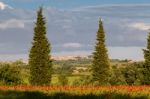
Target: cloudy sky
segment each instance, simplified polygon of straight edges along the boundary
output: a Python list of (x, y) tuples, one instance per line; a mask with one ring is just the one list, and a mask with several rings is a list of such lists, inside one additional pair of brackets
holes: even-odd
[(146, 45), (146, 38), (148, 30), (150, 27), (150, 0), (0, 0), (0, 60), (6, 60), (27, 59), (29, 50), (30, 49), (33, 35), (33, 30), (34, 24), (36, 20), (36, 12), (39, 6), (44, 6), (44, 14), (46, 18), (47, 22), (47, 35), (52, 46), (52, 55), (72, 55), (91, 54), (94, 48), (96, 32), (97, 32), (98, 26), (99, 16), (103, 19), (104, 23), (104, 27), (106, 32), (106, 43), (108, 47), (108, 51), (111, 58), (118, 59), (126, 59), (126, 58), (135, 60), (139, 60), (143, 59), (143, 54), (142, 50)]

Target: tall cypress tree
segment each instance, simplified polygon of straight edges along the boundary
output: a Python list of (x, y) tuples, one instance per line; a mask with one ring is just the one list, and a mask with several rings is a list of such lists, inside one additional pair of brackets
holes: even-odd
[(99, 84), (108, 84), (109, 80), (110, 73), (110, 69), (109, 60), (106, 47), (105, 44), (105, 34), (103, 26), (103, 23), (101, 19), (100, 18), (99, 24), (99, 28), (97, 34), (97, 40), (96, 38), (97, 42), (96, 41), (95, 51), (93, 53), (92, 70), (92, 76), (93, 80), (92, 78), (93, 81), (98, 83)]
[(144, 78), (143, 83), (147, 85), (150, 85), (150, 32), (148, 33), (147, 44), (147, 49), (144, 49), (144, 54), (145, 62), (143, 68), (144, 66), (143, 70)]
[(31, 74), (30, 79), (30, 83), (33, 85), (46, 85), (50, 84), (51, 78), (52, 63), (50, 59), (51, 59), (49, 53), (50, 55), (50, 43), (49, 43), (47, 38), (46, 35), (46, 28), (45, 23), (46, 25), (45, 18), (42, 13), (43, 13), (43, 11), (42, 7), (38, 10), (37, 15), (37, 22), (35, 23), (34, 34), (32, 45), (32, 47), (30, 51), (29, 58), (30, 76)]

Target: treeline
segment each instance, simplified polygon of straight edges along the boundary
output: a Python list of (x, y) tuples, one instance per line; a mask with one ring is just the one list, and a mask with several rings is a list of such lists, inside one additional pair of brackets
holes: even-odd
[[(128, 66), (123, 67), (111, 66), (109, 57), (108, 56), (107, 52), (107, 48), (105, 44), (105, 31), (103, 26), (103, 22), (100, 18), (99, 24), (99, 28), (96, 35), (96, 42), (95, 49), (92, 56), (92, 60), (90, 68), (90, 72), (88, 76), (80, 77), (80, 79), (76, 80), (75, 79), (74, 85), (90, 84), (95, 85), (121, 85), (125, 84), (130, 85), (150, 85), (150, 34), (148, 37), (147, 44), (147, 48), (143, 50), (144, 54), (145, 62), (141, 63), (137, 63), (131, 64)], [(51, 45), (46, 36), (46, 21), (44, 16), (43, 15), (43, 10), (41, 7), (37, 12), (37, 20), (35, 24), (33, 41), (32, 44), (29, 55), (29, 64), (28, 64), (26, 69), (30, 70), (29, 71), (29, 79), (28, 79), (31, 85), (50, 85), (51, 83), (52, 78), (52, 74), (54, 74), (53, 65), (50, 53), (51, 51)], [(6, 64), (3, 64), (0, 69), (0, 81), (6, 84), (23, 84), (22, 81), (22, 77), (20, 77), (21, 73), (20, 67), (14, 63), (11, 64), (12, 65), (16, 67), (11, 67), (10, 64)], [(65, 72), (61, 72), (60, 76), (58, 78), (60, 82), (61, 82), (64, 86), (66, 81), (67, 83), (67, 76), (63, 73)], [(64, 62), (64, 66), (65, 68), (65, 64)]]
[[(53, 85), (71, 85), (75, 86), (84, 85), (89, 85), (92, 83), (91, 80), (91, 62), (89, 62), (85, 63), (85, 58), (83, 62), (81, 59), (79, 63), (77, 60), (57, 61), (53, 62), (53, 71), (51, 83)], [(143, 73), (143, 66), (144, 62), (134, 62), (132, 63), (124, 61), (125, 60), (115, 61), (113, 59), (113, 63), (111, 60), (110, 65), (111, 65), (113, 74), (111, 76), (109, 81), (110, 85), (142, 85), (144, 84)], [(20, 60), (13, 62), (0, 62), (0, 85), (28, 85), (30, 84), (29, 81), (30, 74), (29, 65), (24, 63)], [(80, 72), (79, 70), (79, 74), (75, 74), (74, 76), (73, 72), (74, 68), (76, 68), (77, 67), (84, 67), (88, 69), (85, 71), (81, 70)], [(87, 61), (89, 61), (88, 58)]]

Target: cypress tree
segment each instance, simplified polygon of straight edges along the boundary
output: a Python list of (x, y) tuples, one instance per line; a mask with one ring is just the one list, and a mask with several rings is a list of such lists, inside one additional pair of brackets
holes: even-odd
[(144, 78), (143, 83), (147, 85), (150, 85), (150, 32), (148, 33), (147, 44), (147, 48), (142, 51), (144, 51), (144, 55), (145, 61), (143, 68), (144, 66), (143, 71)]
[(97, 34), (97, 39), (96, 37), (97, 43), (96, 41), (95, 51), (93, 53), (92, 69), (92, 78), (93, 82), (96, 82), (96, 84), (100, 84), (103, 85), (108, 84), (109, 80), (110, 73), (110, 69), (109, 60), (106, 47), (105, 44), (105, 32), (103, 27), (103, 23), (101, 19), (100, 18), (99, 24), (99, 28)]
[(47, 38), (46, 35), (46, 28), (45, 23), (46, 25), (45, 17), (43, 15), (43, 11), (42, 7), (38, 10), (37, 15), (37, 22), (35, 23), (34, 34), (32, 45), (29, 56), (29, 60), (30, 74), (31, 75), (30, 78), (30, 83), (33, 85), (46, 85), (50, 84), (51, 78), (52, 63), (49, 53), (50, 55), (50, 43), (49, 43)]

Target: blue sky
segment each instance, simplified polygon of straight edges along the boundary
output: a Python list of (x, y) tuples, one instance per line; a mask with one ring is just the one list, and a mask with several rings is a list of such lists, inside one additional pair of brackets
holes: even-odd
[(146, 41), (147, 33), (150, 28), (150, 0), (0, 0), (0, 60), (14, 60), (22, 58), (27, 59), (32, 40), (33, 33), (34, 23), (36, 19), (36, 11), (39, 6), (44, 6), (44, 15), (47, 21), (47, 35), (51, 43), (52, 47), (52, 56), (59, 55), (72, 55), (91, 54), (94, 49), (96, 34), (98, 29), (98, 25), (99, 17), (103, 19), (104, 23), (104, 27), (106, 32), (106, 43), (110, 57), (111, 58), (124, 59), (143, 60), (143, 54), (142, 49), (146, 47)]
[(119, 4), (145, 4), (150, 3), (150, 1), (148, 0), (0, 0), (0, 1), (4, 1), (3, 2), (8, 4), (15, 8), (31, 9), (34, 9), (42, 5), (44, 6), (57, 8), (62, 9), (71, 9), (79, 7), (88, 6), (103, 5)]

